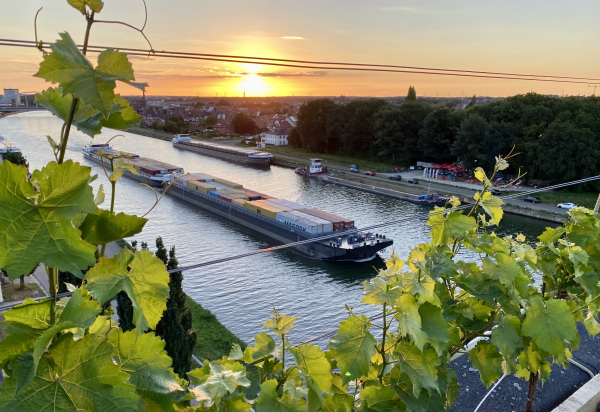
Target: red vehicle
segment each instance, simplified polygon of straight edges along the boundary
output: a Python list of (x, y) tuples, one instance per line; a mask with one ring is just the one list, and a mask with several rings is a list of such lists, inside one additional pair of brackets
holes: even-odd
[(368, 176), (375, 176), (376, 174), (375, 172), (371, 171), (366, 171), (364, 174)]

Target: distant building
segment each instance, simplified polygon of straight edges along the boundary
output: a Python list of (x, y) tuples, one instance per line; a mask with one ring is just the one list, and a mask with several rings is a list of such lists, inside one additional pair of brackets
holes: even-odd
[(261, 135), (261, 146), (263, 147), (267, 144), (277, 146), (288, 145), (288, 138), (289, 132), (285, 129), (279, 129), (273, 132), (266, 132)]
[(4, 96), (0, 100), (0, 106), (21, 106), (22, 104), (21, 100), (21, 96), (18, 89), (8, 89), (4, 88)]

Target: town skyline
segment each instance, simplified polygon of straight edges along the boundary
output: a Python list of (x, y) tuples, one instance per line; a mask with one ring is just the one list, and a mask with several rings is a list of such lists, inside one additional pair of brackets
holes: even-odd
[[(600, 3), (586, 0), (567, 6), (557, 1), (544, 2), (542, 7), (530, 2), (525, 4), (512, 1), (494, 5), (468, 1), (453, 5), (439, 0), (424, 5), (411, 1), (378, 1), (370, 3), (331, 1), (323, 4), (312, 1), (298, 3), (261, 1), (251, 4), (234, 2), (225, 10), (214, 4), (199, 4), (184, 0), (178, 0), (165, 4), (156, 0), (147, 0), (148, 17), (145, 23), (143, 2), (132, 2), (122, 5), (107, 1), (98, 19), (109, 21), (119, 20), (140, 28), (146, 23), (144, 32), (154, 50), (272, 58), (321, 62), (345, 62), (447, 69), (589, 78), (580, 83), (482, 78), (410, 73), (365, 72), (215, 61), (160, 58), (156, 56), (130, 56), (138, 81), (148, 82), (147, 95), (239, 97), (300, 96), (361, 96), (386, 97), (406, 95), (409, 86), (415, 87), (419, 96), (441, 97), (480, 96), (503, 97), (531, 92), (558, 95), (596, 95), (600, 70), (600, 27), (593, 22), (600, 11)], [(84, 26), (78, 11), (61, 2), (48, 3), (35, 0), (17, 6), (5, 5), (0, 21), (5, 29), (3, 37), (19, 40), (33, 40), (33, 19), (38, 8), (43, 6), (37, 21), (38, 40), (54, 42), (60, 32), (68, 31), (77, 44), (82, 42)], [(42, 57), (37, 49), (2, 46), (0, 56), (0, 88), (15, 88), (25, 92), (41, 91), (50, 85), (29, 75), (36, 72)], [(98, 24), (93, 27), (90, 45), (150, 49), (142, 34), (122, 25)], [(135, 89), (120, 87), (119, 92), (125, 95), (136, 94)], [(94, 63), (95, 54), (88, 57)]]

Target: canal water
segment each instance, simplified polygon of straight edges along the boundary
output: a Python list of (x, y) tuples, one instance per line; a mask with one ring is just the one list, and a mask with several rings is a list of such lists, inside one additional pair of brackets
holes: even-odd
[[(406, 221), (377, 231), (394, 239), (394, 246), (380, 253), (380, 258), (367, 263), (332, 263), (313, 260), (287, 250), (265, 253), (184, 272), (184, 289), (189, 296), (214, 313), (223, 324), (243, 340), (252, 344), (254, 336), (262, 331), (262, 325), (270, 316), (274, 306), (280, 312), (299, 317), (289, 338), (293, 344), (315, 337), (325, 332), (337, 329), (338, 323), (347, 316), (346, 304), (354, 308), (356, 312), (374, 315), (373, 308), (360, 304), (363, 290), (361, 283), (376, 274), (376, 267), (381, 267), (393, 251), (402, 258), (407, 256), (411, 248), (429, 239), (429, 228), (425, 225), (429, 208), (411, 203), (324, 183), (297, 175), (290, 169), (272, 166), (268, 171), (240, 166), (217, 159), (173, 148), (170, 142), (118, 131), (108, 130), (93, 139), (97, 143), (113, 138), (111, 144), (115, 148), (181, 166), (188, 172), (204, 172), (243, 184), (247, 188), (277, 197), (299, 202), (355, 220), (356, 227), (364, 227), (400, 219)], [(136, 240), (148, 242), (153, 250), (156, 237), (161, 236), (166, 247), (175, 246), (180, 265), (185, 266), (241, 254), (276, 245), (268, 238), (168, 195), (148, 214), (149, 221)], [(47, 112), (28, 112), (0, 119), (0, 135), (20, 148), (30, 165), (30, 170), (39, 169), (54, 158), (46, 136), (58, 140), (62, 123)], [(155, 203), (154, 192), (125, 177), (117, 184), (116, 211), (143, 216)], [(101, 166), (83, 158), (81, 149), (93, 140), (87, 136), (73, 129), (69, 140), (67, 158), (91, 167), (99, 177), (94, 183), (95, 188), (103, 184), (108, 200), (110, 188)], [(533, 242), (549, 223), (529, 218), (506, 215), (498, 232), (506, 234), (523, 233)]]

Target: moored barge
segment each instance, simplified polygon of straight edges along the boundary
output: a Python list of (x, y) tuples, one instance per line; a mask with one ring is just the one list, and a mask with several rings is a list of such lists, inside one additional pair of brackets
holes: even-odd
[(172, 141), (173, 146), (177, 148), (227, 160), (246, 165), (268, 168), (273, 158), (273, 154), (255, 149), (249, 149), (232, 146), (226, 146), (210, 142), (205, 142), (193, 141), (189, 134), (177, 134)]

